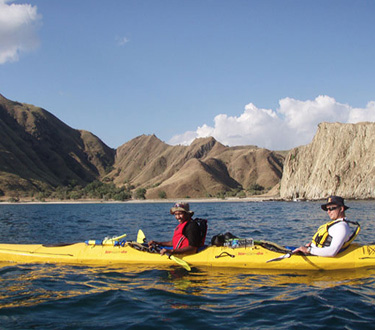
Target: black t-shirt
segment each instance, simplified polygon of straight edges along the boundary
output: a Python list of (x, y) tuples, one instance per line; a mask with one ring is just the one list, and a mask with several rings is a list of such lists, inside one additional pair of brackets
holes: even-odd
[(198, 224), (194, 221), (189, 221), (184, 228), (183, 233), (184, 236), (188, 239), (189, 243), (190, 246), (194, 247), (198, 247), (201, 245), (200, 238), (200, 229)]

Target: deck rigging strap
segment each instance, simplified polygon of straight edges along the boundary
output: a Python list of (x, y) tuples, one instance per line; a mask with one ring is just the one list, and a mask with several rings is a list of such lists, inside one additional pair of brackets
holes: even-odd
[(147, 244), (143, 243), (144, 244), (133, 241), (128, 241), (127, 244), (128, 245), (133, 248), (140, 251), (152, 253), (158, 253), (157, 249), (155, 248), (150, 248)]
[(263, 247), (264, 248), (274, 252), (285, 253), (291, 252), (290, 251), (290, 250), (284, 247), (272, 242), (266, 241), (260, 240), (262, 241), (254, 241), (254, 243)]

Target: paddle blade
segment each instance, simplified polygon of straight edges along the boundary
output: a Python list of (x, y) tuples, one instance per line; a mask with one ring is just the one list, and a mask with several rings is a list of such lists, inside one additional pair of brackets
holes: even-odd
[(145, 235), (141, 229), (138, 231), (137, 238), (136, 242), (139, 243), (145, 243), (146, 236)]
[(265, 262), (267, 263), (277, 261), (284, 260), (282, 259), (290, 258), (292, 254), (292, 252), (290, 252), (282, 256), (268, 260), (268, 261)]
[(127, 235), (128, 234), (124, 234), (116, 237), (113, 237), (112, 240), (119, 240), (126, 237)]
[(183, 267), (184, 268), (189, 271), (191, 270), (191, 268), (187, 262), (172, 255), (170, 257), (171, 261), (172, 260)]
[(102, 245), (112, 245), (117, 241), (121, 240), (121, 239), (126, 237), (127, 235), (128, 234), (124, 234), (116, 237), (109, 238), (105, 238), (102, 243)]

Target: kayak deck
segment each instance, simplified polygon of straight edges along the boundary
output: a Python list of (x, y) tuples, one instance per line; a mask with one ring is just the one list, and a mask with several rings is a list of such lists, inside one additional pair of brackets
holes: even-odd
[[(267, 263), (270, 259), (279, 257), (286, 253), (272, 251), (256, 244), (254, 246), (233, 248), (210, 246), (195, 254), (186, 256), (177, 256), (193, 266), (225, 267), (236, 268), (261, 269), (290, 270), (333, 270), (375, 267), (375, 245), (365, 245), (353, 244), (335, 257), (326, 257), (293, 255), (289, 258)], [(101, 265), (110, 264), (126, 264), (171, 265), (176, 264), (165, 255), (161, 256), (157, 253), (152, 253), (139, 250), (127, 243), (123, 246), (103, 245), (90, 245), (83, 243), (57, 246), (46, 246), (39, 244), (0, 244), (0, 261), (23, 263), (55, 263)]]

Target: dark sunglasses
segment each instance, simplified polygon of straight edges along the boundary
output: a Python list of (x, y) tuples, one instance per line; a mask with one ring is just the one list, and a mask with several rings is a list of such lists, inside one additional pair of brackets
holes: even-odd
[(329, 211), (333, 211), (341, 207), (337, 206), (335, 207), (328, 207), (326, 208), (328, 212)]

